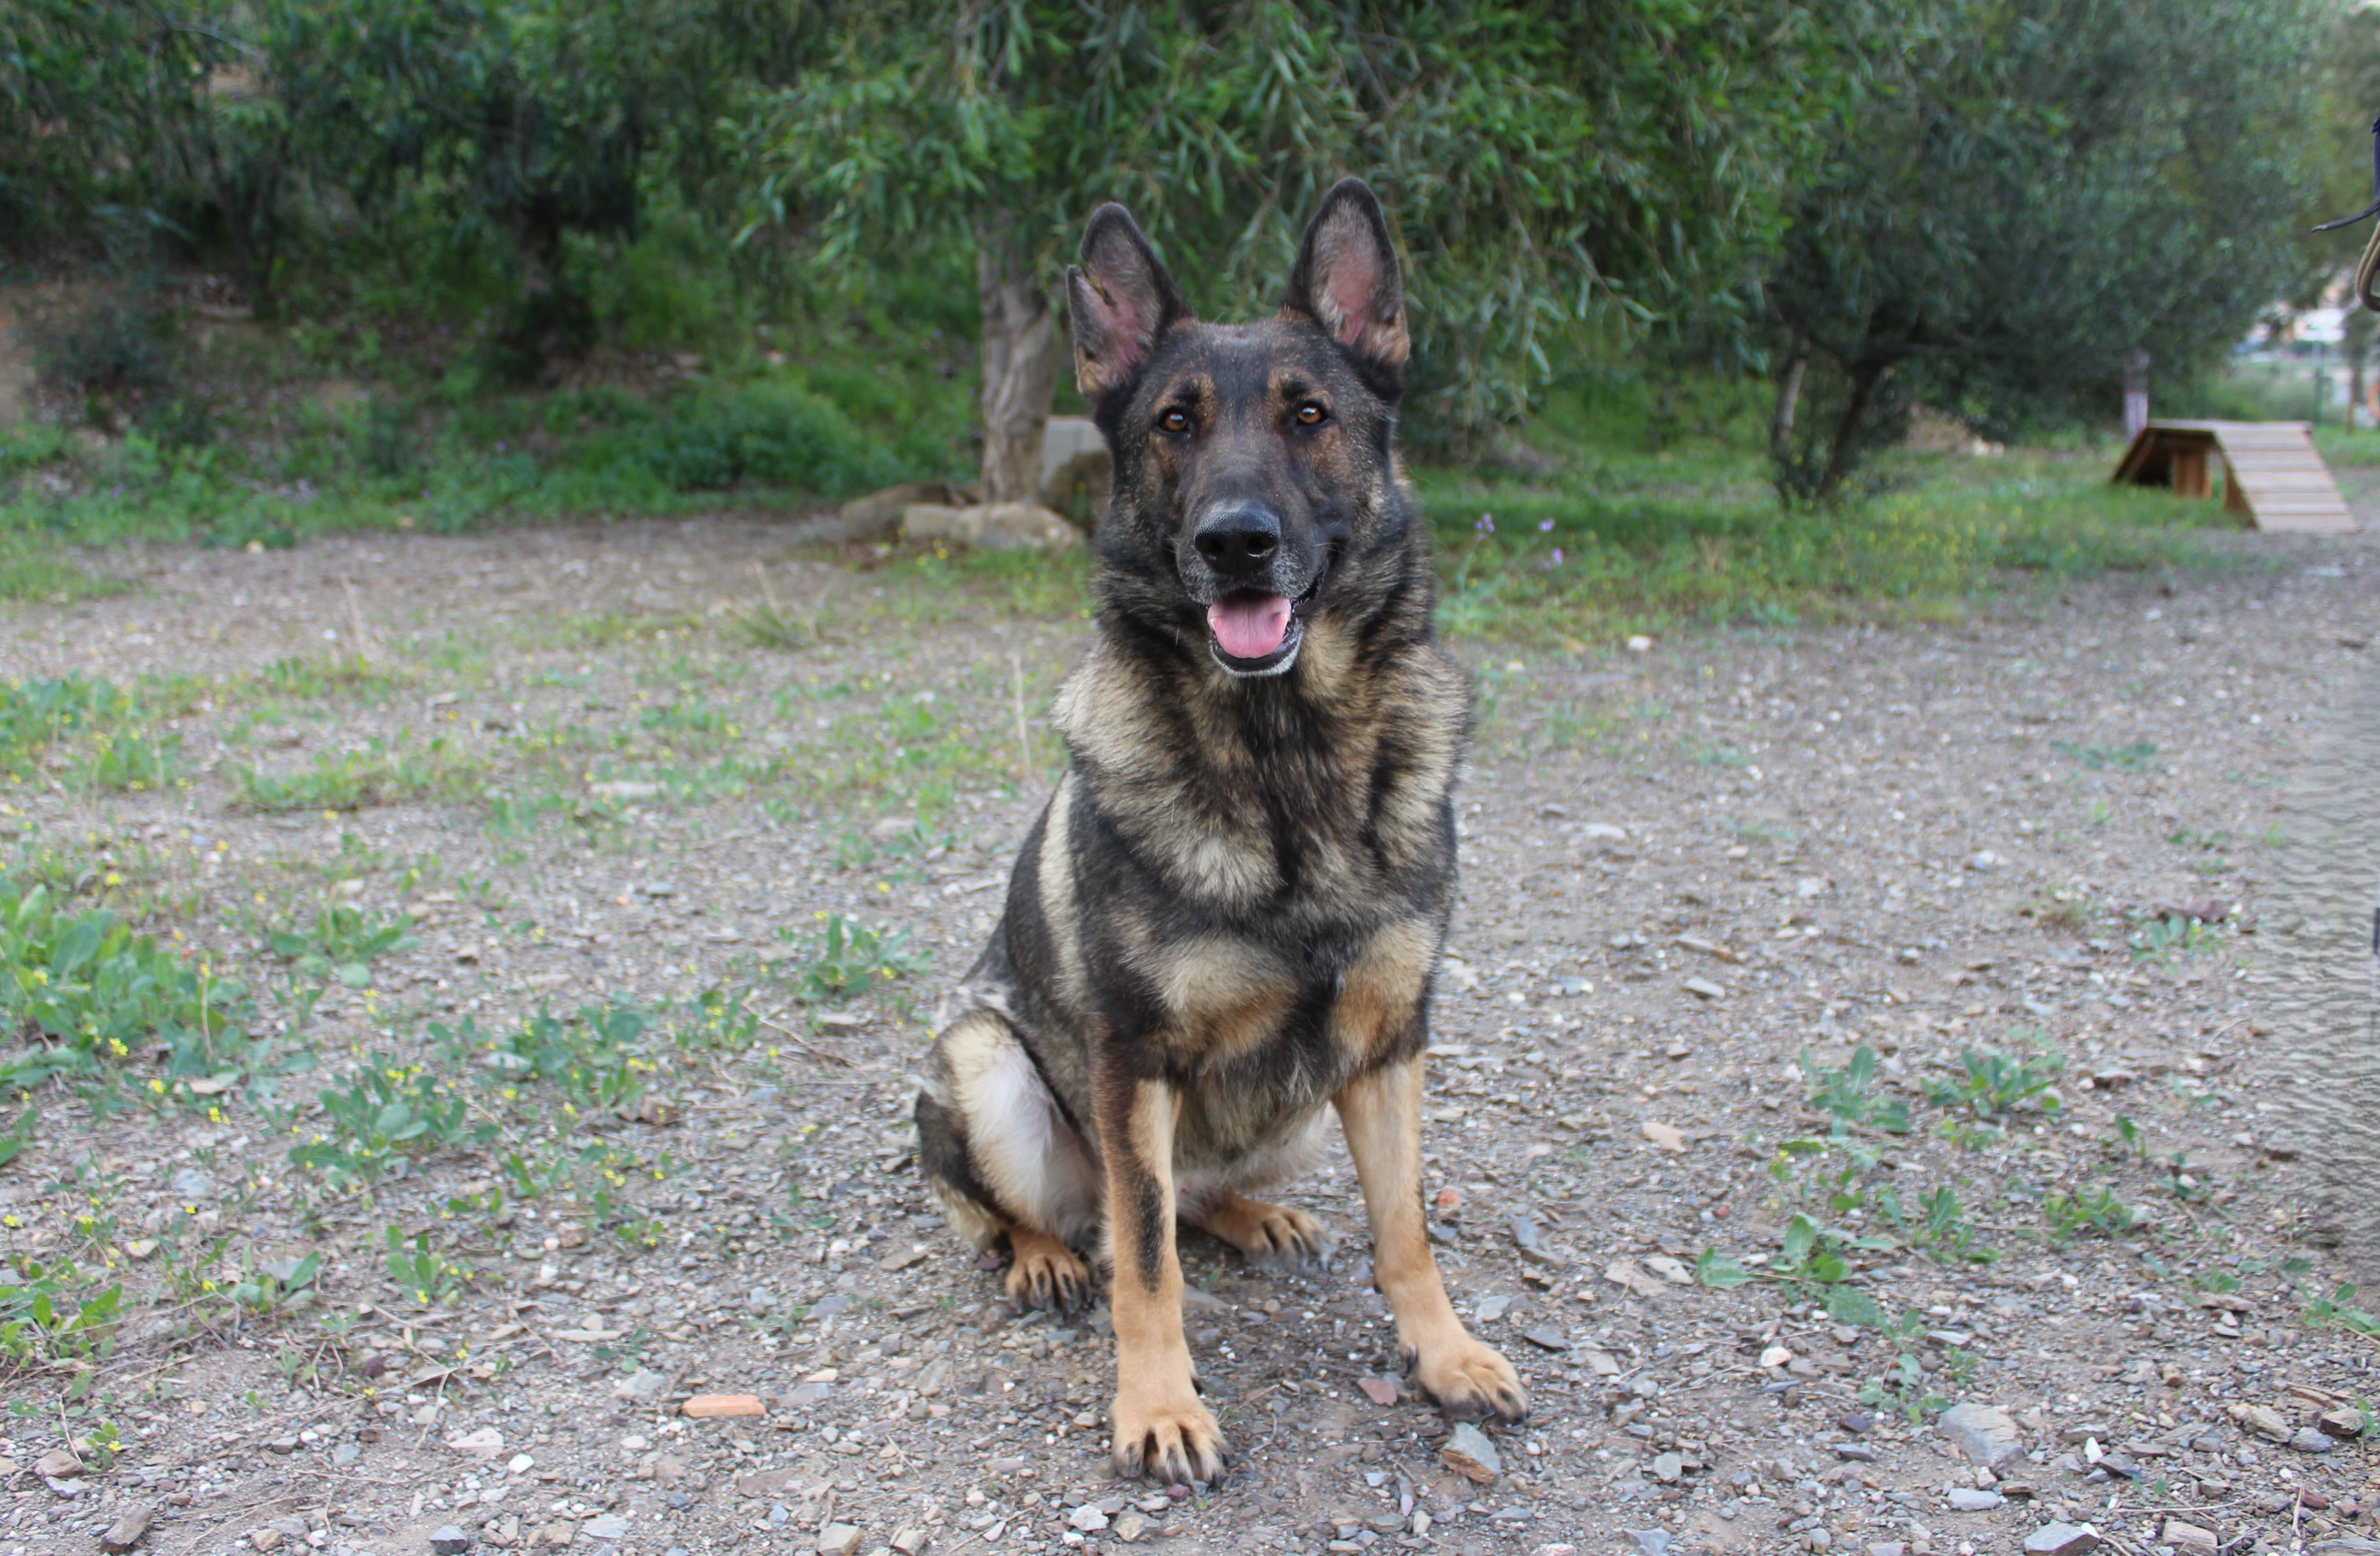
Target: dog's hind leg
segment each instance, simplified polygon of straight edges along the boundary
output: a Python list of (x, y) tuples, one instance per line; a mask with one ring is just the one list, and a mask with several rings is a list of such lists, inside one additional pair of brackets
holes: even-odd
[(1252, 1198), (1225, 1188), (1214, 1193), (1184, 1219), (1204, 1232), (1240, 1249), (1249, 1261), (1293, 1269), (1328, 1259), (1336, 1247), (1337, 1237), (1316, 1218), (1300, 1210)]
[(917, 1103), (919, 1163), (951, 1224), (980, 1252), (1006, 1240), (1014, 1258), (1005, 1281), (1008, 1295), (1021, 1306), (1075, 1307), (1091, 1291), (1090, 1271), (1068, 1243), (1087, 1240), (1099, 1228), (1102, 1186), (1099, 1171), (1005, 1017), (980, 1008), (959, 1017), (939, 1036), (926, 1065), (927, 1084)]

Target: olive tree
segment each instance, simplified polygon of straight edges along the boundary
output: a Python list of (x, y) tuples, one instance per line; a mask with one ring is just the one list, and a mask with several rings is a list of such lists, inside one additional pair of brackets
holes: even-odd
[(1113, 199), (1132, 208), (1200, 307), (1227, 312), (1269, 307), (1294, 256), (1300, 225), (1337, 177), (1357, 172), (1378, 188), (1401, 233), (1419, 372), (1408, 402), (1426, 432), (1460, 433), (1518, 416), (1556, 358), (1669, 319), (1732, 327), (1753, 318), (1758, 271), (1779, 229), (1787, 178), (1840, 77), (1832, 0), (1730, 0), (1689, 8), (1650, 0), (1573, 6), (1356, 0), (1319, 7), (1272, 0), (898, 0), (846, 10), (802, 78), (747, 104), (742, 123), (759, 172), (755, 225), (862, 277), (931, 252), (972, 255), (981, 307), (982, 487), (992, 501), (1034, 493), (1042, 431), (1064, 356), (1050, 302), (1058, 262), (1096, 205)]

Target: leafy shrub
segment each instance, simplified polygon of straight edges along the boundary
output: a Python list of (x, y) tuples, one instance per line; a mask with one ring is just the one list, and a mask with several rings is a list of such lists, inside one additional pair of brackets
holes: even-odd
[(53, 389), (82, 397), (90, 424), (114, 432), (136, 408), (167, 399), (177, 377), (171, 343), (172, 310), (152, 286), (95, 289), (76, 307), (36, 313), (24, 323), (39, 377)]
[(687, 398), (669, 417), (641, 429), (625, 452), (668, 487), (680, 492), (722, 491), (747, 486), (775, 486), (835, 495), (891, 483), (900, 474), (887, 453), (860, 432), (840, 407), (803, 389), (784, 384), (762, 384), (732, 391), (710, 391)]

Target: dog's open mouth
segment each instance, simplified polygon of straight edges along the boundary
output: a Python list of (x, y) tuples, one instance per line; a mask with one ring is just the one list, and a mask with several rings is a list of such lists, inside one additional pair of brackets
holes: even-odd
[(1319, 576), (1295, 599), (1275, 594), (1234, 593), (1206, 608), (1214, 657), (1227, 671), (1243, 675), (1271, 675), (1289, 668), (1303, 639), (1305, 609), (1314, 601), (1321, 580)]

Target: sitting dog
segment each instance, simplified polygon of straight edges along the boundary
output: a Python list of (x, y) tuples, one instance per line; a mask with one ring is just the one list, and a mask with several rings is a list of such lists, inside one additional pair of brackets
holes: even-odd
[(1468, 1334), (1449, 1302), (1427, 1240), (1418, 1173), (1428, 1006), (1456, 888), (1452, 787), (1471, 728), (1469, 682), (1433, 633), (1434, 580), (1424, 526), (1391, 445), (1409, 345), (1398, 261), (1376, 196), (1351, 178), (1331, 188), (1308, 227), (1278, 315), (1237, 326), (1198, 322), (1127, 211), (1110, 203), (1093, 214), (1067, 281), (1076, 375), (1113, 457), (1113, 495), (1097, 532), (1097, 639), (1056, 703), (1070, 766), (1022, 848), (999, 926), (945, 1011), (916, 1107), (920, 1162), (950, 1222), (980, 1250), (1008, 1245), (1007, 1291), (1022, 1304), (1074, 1305), (1090, 1293), (1085, 1248), (1109, 1260), (1118, 1371), (1111, 1448), (1116, 1471), (1175, 1483), (1220, 1477), (1227, 1446), (1196, 1390), (1182, 1320), (1177, 1217), (1264, 1261), (1326, 1258), (1333, 1238), (1307, 1213), (1249, 1197), (1293, 1175), (1314, 1154), (1326, 1105), (1336, 1109), (1358, 1173), (1375, 1241), (1375, 1266), (1412, 1377), (1450, 1418), (1524, 1418), (1527, 1394), (1506, 1359)]

